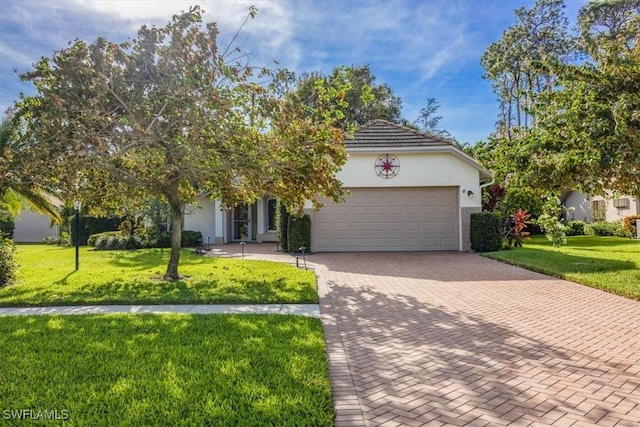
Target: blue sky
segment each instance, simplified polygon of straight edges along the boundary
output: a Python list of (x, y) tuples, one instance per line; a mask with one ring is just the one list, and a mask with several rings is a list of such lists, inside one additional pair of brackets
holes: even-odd
[[(369, 64), (379, 83), (387, 83), (404, 102), (403, 116), (412, 121), (430, 97), (436, 98), (440, 103), (441, 126), (449, 131), (461, 142), (474, 142), (486, 139), (493, 129), (499, 108), (490, 83), (482, 79), (480, 57), (490, 43), (499, 39), (503, 31), (515, 22), (513, 11), (519, 6), (532, 7), (534, 0), (256, 0), (166, 1), (130, 0), (0, 0), (0, 111), (4, 111), (17, 100), (20, 92), (33, 94), (32, 84), (20, 82), (14, 70), (25, 72), (42, 56), (48, 56), (77, 38), (92, 42), (100, 35), (117, 42), (132, 38), (142, 24), (164, 26), (175, 13), (198, 3), (205, 11), (205, 20), (218, 22), (222, 41), (232, 36), (246, 16), (250, 5), (258, 6), (258, 16), (247, 24), (239, 39), (245, 48), (256, 53), (255, 65), (266, 65), (274, 58), (281, 66), (297, 72), (310, 71), (330, 72), (336, 66)], [(586, 0), (565, 0), (567, 16), (572, 20)]]

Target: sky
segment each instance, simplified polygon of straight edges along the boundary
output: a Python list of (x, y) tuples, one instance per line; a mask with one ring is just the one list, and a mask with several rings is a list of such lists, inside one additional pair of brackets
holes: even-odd
[[(237, 39), (244, 49), (253, 52), (255, 65), (269, 65), (275, 60), (282, 67), (299, 73), (317, 71), (327, 74), (339, 65), (356, 66), (368, 64), (379, 84), (386, 83), (403, 101), (403, 118), (414, 121), (430, 97), (440, 102), (441, 128), (448, 130), (458, 141), (472, 143), (486, 139), (494, 129), (499, 106), (490, 83), (484, 79), (480, 59), (489, 44), (500, 39), (502, 32), (515, 23), (514, 10), (521, 6), (530, 8), (535, 0), (213, 0), (206, 1), (190, 0), (0, 0), (0, 111), (4, 111), (18, 99), (21, 92), (30, 95), (36, 93), (31, 83), (20, 81), (18, 74), (30, 70), (34, 62), (63, 48), (77, 38), (91, 43), (101, 36), (115, 42), (123, 42), (134, 37), (141, 25), (165, 26), (174, 14), (197, 4), (205, 11), (204, 20), (218, 22), (221, 43), (228, 43), (245, 19), (252, 4), (258, 8), (258, 15), (245, 26)], [(578, 11), (588, 0), (565, 0), (567, 17), (573, 22)]]

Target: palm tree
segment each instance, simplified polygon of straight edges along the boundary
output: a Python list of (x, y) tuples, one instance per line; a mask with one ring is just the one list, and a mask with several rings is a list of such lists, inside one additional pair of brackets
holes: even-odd
[(6, 210), (13, 216), (17, 215), (21, 210), (25, 201), (36, 212), (50, 216), (53, 221), (60, 224), (63, 220), (58, 209), (52, 201), (52, 197), (41, 187), (33, 179), (28, 173), (28, 168), (25, 164), (19, 144), (12, 138), (11, 127), (11, 120), (6, 116), (0, 124), (0, 209)]

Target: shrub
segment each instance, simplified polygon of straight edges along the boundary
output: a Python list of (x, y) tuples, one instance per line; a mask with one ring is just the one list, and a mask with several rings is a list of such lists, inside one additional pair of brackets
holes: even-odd
[(96, 247), (96, 242), (98, 238), (102, 237), (111, 236), (109, 235), (120, 236), (124, 234), (120, 231), (108, 231), (106, 232), (105, 232), (93, 234), (88, 238), (87, 243), (90, 246)]
[(15, 247), (13, 241), (0, 236), (0, 287), (8, 286), (14, 283), (17, 266), (14, 256)]
[(492, 212), (480, 212), (478, 213), (472, 213), (470, 219), (470, 233), (471, 249), (476, 252), (488, 252), (500, 250), (502, 243), (502, 235), (499, 215)]
[(141, 237), (136, 235), (132, 236), (120, 234), (108, 233), (103, 233), (95, 239), (94, 246), (96, 250), (122, 250), (139, 249), (145, 246)]
[(576, 220), (574, 221), (569, 221), (565, 224), (566, 228), (566, 235), (569, 236), (577, 236), (584, 235), (585, 233), (585, 226), (587, 225), (584, 221)]
[(621, 221), (610, 222), (600, 221), (601, 222), (590, 223), (585, 226), (585, 234), (591, 236), (609, 236), (628, 237), (631, 235), (623, 230)]
[[(120, 218), (115, 217), (105, 218), (98, 218), (86, 216), (81, 216), (80, 220), (79, 241), (79, 245), (86, 245), (89, 237), (94, 234), (97, 234), (108, 231), (117, 231), (120, 223)], [(71, 240), (74, 244), (76, 232), (75, 227), (75, 218), (71, 218)]]
[(69, 246), (70, 244), (70, 239), (69, 234), (70, 233), (62, 231), (58, 236), (47, 236), (47, 237), (43, 239), (43, 243), (50, 245), (65, 246)]
[(167, 248), (171, 247), (171, 232), (161, 231), (154, 227), (145, 230), (145, 233), (143, 238), (145, 246), (151, 248)]
[(203, 238), (201, 231), (182, 230), (182, 247), (194, 247), (202, 245)]
[(290, 214), (287, 210), (285, 205), (281, 200), (277, 200), (276, 209), (276, 236), (278, 240), (281, 250), (286, 252), (288, 249), (288, 223)]
[(623, 224), (622, 228), (624, 232), (628, 233), (632, 236), (637, 236), (637, 233), (636, 220), (640, 219), (640, 215), (630, 215), (632, 216), (628, 216), (623, 219)]
[(561, 223), (558, 218), (545, 213), (545, 214), (540, 215), (536, 222), (545, 233), (545, 235), (549, 241), (551, 241), (554, 247), (560, 247), (567, 243), (566, 236), (566, 226)]
[(517, 247), (521, 247), (524, 239), (528, 238), (530, 233), (526, 231), (527, 226), (531, 224), (529, 220), (531, 216), (526, 210), (520, 209), (511, 215), (505, 224), (505, 236), (509, 244)]
[(304, 214), (302, 217), (290, 216), (287, 227), (288, 231), (287, 241), (288, 245), (288, 252), (297, 252), (301, 246), (304, 246), (306, 252), (311, 252), (311, 220), (309, 214)]
[(6, 210), (0, 209), (0, 238), (12, 239), (14, 234), (15, 224), (13, 216)]

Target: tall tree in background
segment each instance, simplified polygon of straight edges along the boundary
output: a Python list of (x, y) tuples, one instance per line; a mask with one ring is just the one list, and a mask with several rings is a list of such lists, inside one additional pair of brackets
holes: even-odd
[(537, 127), (530, 137), (531, 145), (530, 173), (543, 185), (552, 188), (568, 185), (591, 194), (604, 194), (606, 190), (627, 194), (640, 195), (640, 0), (614, 0), (606, 2), (590, 2), (581, 9), (579, 15), (581, 49), (586, 56), (585, 61), (579, 64), (565, 64), (551, 63), (550, 67), (559, 76), (554, 89), (537, 97), (534, 110), (537, 120)]
[[(264, 194), (273, 194), (291, 207), (301, 209), (306, 199), (315, 200), (318, 195), (339, 200), (343, 195), (340, 183), (334, 176), (346, 160), (342, 129), (336, 125), (344, 120), (345, 93), (349, 88), (346, 74), (338, 71), (330, 83), (320, 80), (312, 81), (313, 101), (304, 106), (286, 101), (279, 90), (287, 73), (253, 68), (249, 64), (249, 56), (233, 45), (219, 50), (217, 42), (218, 30), (215, 23), (203, 23), (201, 9), (193, 6), (189, 11), (176, 16), (163, 28), (143, 26), (132, 41), (117, 44), (101, 38), (91, 45), (78, 41), (35, 64), (36, 69), (21, 76), (36, 85), (37, 95), (23, 98), (17, 105), (16, 114), (22, 125), (21, 140), (32, 154), (41, 159), (31, 173), (66, 200), (79, 199), (95, 208), (124, 199), (139, 200), (155, 197), (170, 204), (173, 246), (164, 279), (177, 280), (184, 208), (204, 195), (221, 199), (226, 206), (252, 201)], [(251, 8), (248, 19), (257, 13)]]
[[(578, 15), (579, 31), (576, 35), (566, 34), (561, 0), (538, 0), (531, 11), (517, 10), (518, 23), (506, 31), (501, 40), (491, 45), (483, 57), (483, 65), (501, 100), (501, 120), (489, 141), (474, 148), (475, 154), (486, 157), (488, 166), (496, 170), (499, 182), (509, 181), (509, 185), (526, 186), (541, 193), (577, 189), (593, 195), (612, 190), (619, 193), (640, 194), (640, 0), (591, 1), (581, 8)], [(527, 42), (517, 42), (518, 34)], [(539, 40), (530, 36), (540, 34)]]
[(368, 65), (341, 67), (335, 68), (330, 75), (325, 76), (318, 72), (304, 73), (298, 78), (295, 84), (295, 90), (292, 94), (292, 101), (305, 105), (315, 105), (317, 95), (314, 90), (317, 81), (321, 79), (328, 83), (345, 74), (350, 87), (346, 93), (344, 100), (348, 106), (344, 113), (344, 117), (341, 121), (342, 126), (359, 126), (375, 119), (383, 119), (395, 123), (401, 123), (402, 100), (394, 94), (391, 88), (386, 84), (378, 84)]
[(428, 98), (426, 106), (420, 110), (419, 116), (413, 123), (421, 132), (438, 137), (450, 139), (454, 139), (452, 135), (447, 130), (441, 129), (439, 125), (443, 116), (437, 115), (439, 109), (441, 105), (435, 98)]
[(555, 77), (540, 64), (552, 60), (564, 63), (569, 59), (572, 51), (572, 41), (568, 31), (568, 21), (564, 13), (564, 0), (537, 0), (532, 9), (519, 8), (515, 10), (516, 24), (504, 31), (501, 39), (491, 44), (482, 56), (481, 63), (485, 71), (485, 78), (491, 82), (500, 103), (500, 109), (497, 128), (497, 137), (509, 141), (515, 137), (514, 128), (528, 128), (531, 124), (529, 110), (534, 95), (551, 88)]

